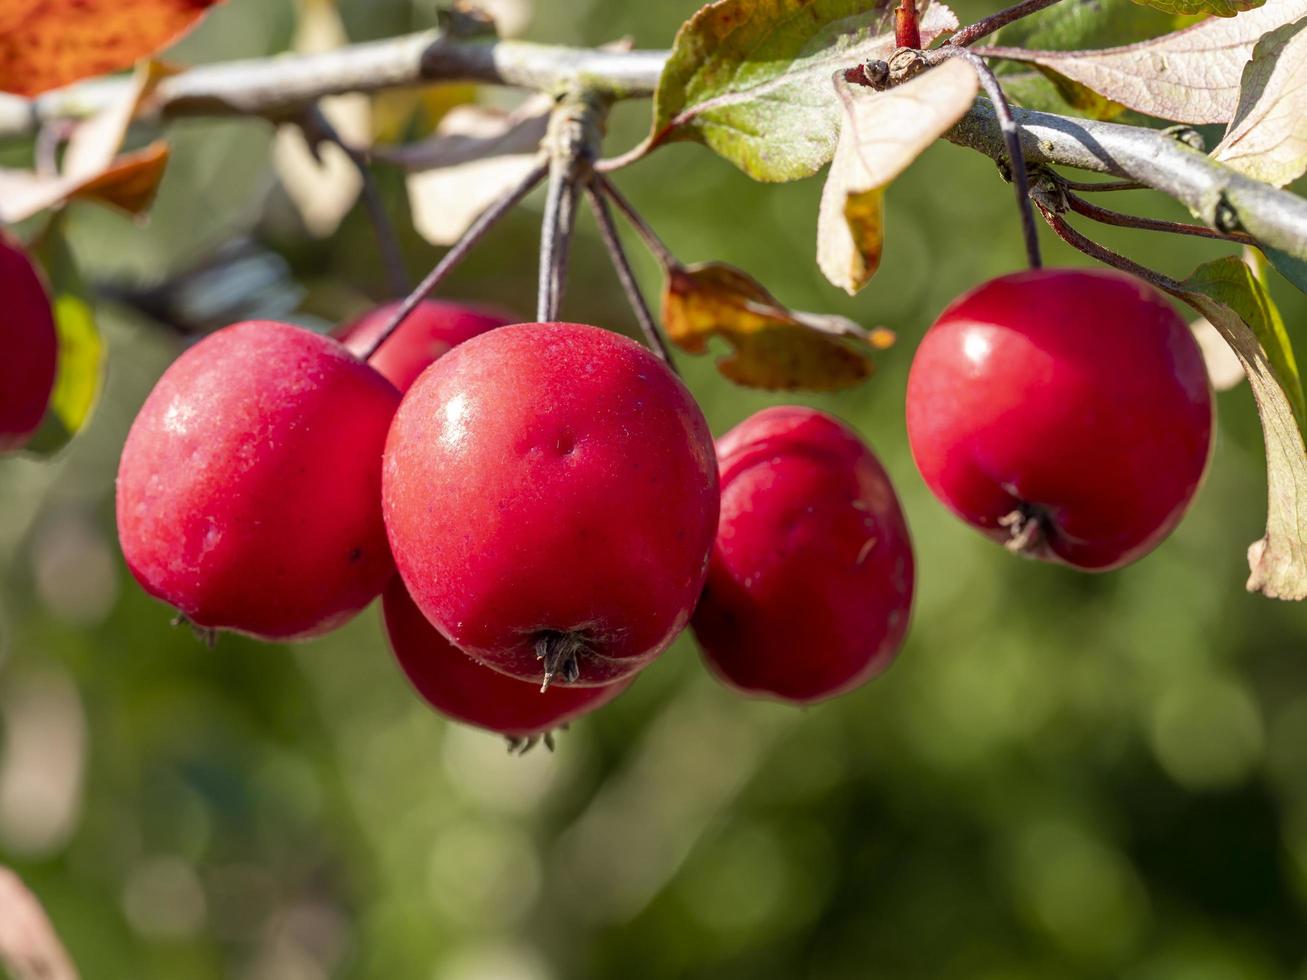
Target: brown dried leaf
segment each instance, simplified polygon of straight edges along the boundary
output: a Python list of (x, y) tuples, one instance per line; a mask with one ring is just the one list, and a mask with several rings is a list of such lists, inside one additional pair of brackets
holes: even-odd
[(172, 43), (192, 27), (218, 0), (0, 0), (0, 89), (29, 97), (80, 79), (121, 70)]
[(663, 300), (663, 322), (670, 340), (691, 354), (705, 354), (710, 336), (723, 337), (735, 350), (716, 364), (723, 375), (740, 384), (756, 388), (832, 390), (853, 386), (865, 380), (875, 370), (870, 354), (893, 343), (893, 333), (882, 328), (870, 333), (844, 317), (794, 312), (781, 305), (764, 287), (742, 271), (720, 262), (669, 269)]
[(78, 125), (69, 139), (59, 175), (38, 174), (31, 171), (0, 170), (0, 221), (16, 222), (73, 198), (97, 200), (139, 216), (152, 202), (170, 154), (166, 141), (157, 141), (133, 153), (118, 155), (132, 120), (162, 80), (177, 73), (177, 69), (154, 61), (139, 66), (127, 95)]

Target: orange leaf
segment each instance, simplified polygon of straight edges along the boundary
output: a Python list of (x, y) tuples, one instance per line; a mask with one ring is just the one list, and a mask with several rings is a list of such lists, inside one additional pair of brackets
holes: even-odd
[(193, 26), (218, 0), (0, 0), (0, 90), (31, 96), (84, 78), (118, 71), (172, 43)]
[(142, 214), (152, 202), (169, 156), (169, 147), (165, 141), (157, 141), (142, 149), (119, 156), (103, 169), (93, 174), (46, 177), (27, 171), (0, 170), (0, 221), (15, 222), (71, 199), (89, 199), (117, 207), (134, 215)]
[(734, 353), (717, 361), (722, 374), (739, 384), (766, 389), (790, 389), (833, 390), (858, 384), (873, 373), (872, 352), (890, 346), (894, 334), (882, 328), (869, 332), (844, 317), (791, 311), (778, 302), (762, 285), (740, 270), (722, 263), (670, 268), (663, 300), (663, 320), (669, 338), (685, 351), (697, 354), (706, 352), (708, 339), (716, 334), (733, 346)]

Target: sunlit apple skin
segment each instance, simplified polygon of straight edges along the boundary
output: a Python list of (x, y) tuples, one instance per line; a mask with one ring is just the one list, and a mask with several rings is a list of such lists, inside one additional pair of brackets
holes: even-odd
[(0, 235), (0, 292), (6, 309), (0, 320), (0, 452), (21, 448), (39, 426), (47, 408), (55, 380), (58, 341), (49, 297), (34, 265), (23, 249), (7, 236)]
[(554, 684), (542, 693), (539, 684), (504, 675), (476, 661), (452, 645), (425, 617), (413, 602), (400, 578), (395, 577), (383, 594), (384, 619), (390, 645), (405, 675), (422, 698), (438, 712), (456, 720), (513, 738), (528, 738), (554, 730), (609, 702), (629, 687), (633, 677), (600, 687), (583, 687)]
[(914, 357), (907, 389), (906, 422), (913, 455), (927, 486), (956, 514), (991, 537), (1029, 555), (1091, 571), (1111, 570), (1142, 557), (1176, 527), (1201, 483), (1212, 449), (1212, 398), (1202, 355), (1185, 323), (1159, 294), (1138, 279), (1110, 271), (1047, 269), (1004, 276), (984, 284), (951, 305), (925, 335)]
[[(511, 323), (521, 319), (492, 307), (425, 299), (415, 309), (367, 362), (402, 392), (406, 391), (426, 367), (454, 347), (489, 330)], [(401, 303), (393, 302), (375, 308), (339, 330), (336, 335), (352, 352), (361, 357), (366, 354)]]
[(800, 407), (775, 407), (758, 412), (718, 441), (721, 488), (721, 518), (704, 591), (692, 622), (707, 664), (724, 683), (742, 692), (799, 704), (812, 703), (847, 692), (884, 670), (900, 650), (908, 627), (914, 587), (914, 560), (908, 529), (890, 479), (872, 451), (846, 425), (818, 411)]
[(717, 473), (708, 426), (689, 392), (663, 364), (635, 342), (605, 330), (575, 323), (508, 325), (463, 343), (429, 367), (406, 394), (390, 431), (385, 454), (383, 501), (389, 540), (400, 572), (418, 608), (459, 648), (499, 671), (539, 683), (543, 677), (539, 642), (560, 636), (580, 640), (578, 685), (604, 684), (630, 675), (656, 657), (686, 624), (700, 589), (718, 519)]
[(255, 320), (223, 328), (186, 351), (168, 368), (146, 400), (126, 439), (117, 476), (117, 516), (120, 542), (129, 568), (146, 591), (179, 609), (195, 625), (281, 640), (315, 636), (342, 624), (378, 595), (393, 574), (380, 508), (381, 456), (388, 427), (401, 397), (393, 386), (334, 340), (285, 323)]

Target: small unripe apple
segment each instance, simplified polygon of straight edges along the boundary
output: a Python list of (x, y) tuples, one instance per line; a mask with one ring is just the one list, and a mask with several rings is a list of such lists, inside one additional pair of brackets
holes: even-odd
[(504, 675), (475, 660), (449, 642), (425, 617), (413, 602), (400, 578), (396, 577), (383, 593), (384, 620), (391, 646), (404, 673), (420, 695), (437, 711), (453, 719), (511, 737), (524, 739), (545, 734), (614, 699), (629, 686), (633, 678), (600, 687), (553, 685), (541, 693), (539, 684)]
[(51, 395), (55, 378), (58, 342), (50, 301), (40, 277), (30, 258), (18, 244), (6, 236), (0, 235), (0, 296), (4, 297), (5, 313), (0, 319), (0, 452), (23, 446), (41, 423)]
[(926, 484), (956, 515), (1017, 552), (1094, 571), (1116, 568), (1145, 555), (1175, 528), (1201, 483), (1212, 446), (1212, 397), (1202, 355), (1186, 324), (1155, 290), (1135, 278), (1111, 271), (1047, 269), (999, 277), (956, 300), (926, 333), (914, 357), (907, 388), (906, 423), (913, 454)]
[[(402, 392), (406, 391), (426, 367), (457, 345), (491, 329), (519, 321), (517, 317), (493, 307), (424, 299), (367, 362)], [(375, 308), (340, 329), (336, 335), (352, 352), (361, 357), (365, 355), (401, 304), (392, 302)]]
[(251, 321), (223, 328), (184, 352), (163, 374), (135, 419), (122, 452), (117, 482), (117, 519), (121, 546), (131, 572), (148, 592), (179, 609), (193, 624), (280, 640), (316, 636), (344, 623), (378, 595), (393, 573), (380, 507), (381, 457), (386, 433), (400, 398), (396, 388), (334, 340), (283, 322)]
[(709, 431), (700, 409), (680, 381), (650, 353), (627, 338), (595, 327), (563, 323), (534, 323), (501, 327), (461, 344), (426, 370), (404, 397), (387, 439), (383, 484), (385, 522), (398, 569), (419, 609), (459, 648), (495, 669), (526, 680), (600, 685), (630, 675), (656, 657), (685, 625), (702, 584), (718, 513), (717, 473)]
[(914, 561), (908, 530), (893, 485), (874, 454), (848, 427), (821, 412), (801, 407), (776, 407), (760, 411), (718, 440), (721, 489), (721, 518), (704, 591), (692, 622), (708, 665), (723, 682), (743, 692), (801, 704), (822, 700), (848, 691), (885, 669), (900, 649), (908, 626), (914, 586)]

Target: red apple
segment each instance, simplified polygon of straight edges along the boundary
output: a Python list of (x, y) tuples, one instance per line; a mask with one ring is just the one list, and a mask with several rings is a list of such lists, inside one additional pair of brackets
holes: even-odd
[(1093, 571), (1115, 568), (1145, 555), (1175, 528), (1200, 485), (1212, 448), (1212, 398), (1202, 355), (1187, 326), (1164, 299), (1144, 282), (1116, 272), (1047, 268), (1000, 277), (963, 296), (948, 308), (926, 334), (915, 355), (908, 381), (906, 419), (913, 454), (927, 486), (956, 514), (994, 539), (1028, 555)]
[(847, 426), (813, 409), (779, 406), (759, 412), (718, 440), (721, 489), (721, 518), (704, 591), (692, 622), (707, 664), (722, 681), (739, 690), (804, 705), (850, 691), (887, 667), (900, 649), (908, 626), (914, 583), (913, 553), (906, 524), (890, 479), (870, 449)]
[(536, 683), (553, 677), (584, 685), (604, 684), (632, 674), (659, 654), (687, 622), (703, 580), (718, 513), (717, 473), (708, 426), (689, 392), (659, 360), (631, 340), (595, 327), (562, 323), (505, 326), (461, 344), (426, 370), (406, 394), (392, 426), (384, 455), (383, 504), (391, 548), (409, 592), (426, 617), (463, 651), (500, 671)]
[(345, 622), (377, 596), (393, 574), (380, 507), (381, 459), (386, 433), (400, 398), (393, 386), (336, 341), (284, 323), (257, 321), (237, 324), (214, 333), (183, 353), (161, 377), (134, 421), (122, 453), (117, 483), (117, 518), (121, 546), (132, 573), (148, 592), (181, 610), (197, 626), (238, 631), (269, 639), (295, 639), (321, 634)]

